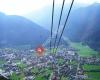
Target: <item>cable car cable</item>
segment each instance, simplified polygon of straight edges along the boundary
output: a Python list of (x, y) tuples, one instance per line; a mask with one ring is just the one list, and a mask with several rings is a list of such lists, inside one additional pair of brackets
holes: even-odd
[(57, 52), (59, 45), (60, 42), (65, 28), (68, 21), (71, 10), (73, 6), (74, 0), (72, 0), (69, 11), (68, 12), (64, 25), (59, 39), (58, 42), (56, 50), (55, 54)]
[(58, 36), (57, 38), (59, 30), (61, 22), (62, 15), (64, 7), (65, 1), (66, 0), (63, 0), (61, 11), (59, 21), (57, 29), (57, 32), (55, 38), (54, 44), (54, 48), (55, 50), (57, 40)]
[(51, 33), (50, 40), (50, 53), (51, 51), (52, 42), (52, 38), (53, 26), (54, 16), (54, 12), (55, 0), (53, 0), (52, 11), (52, 18), (51, 27), (51, 31), (50, 35)]

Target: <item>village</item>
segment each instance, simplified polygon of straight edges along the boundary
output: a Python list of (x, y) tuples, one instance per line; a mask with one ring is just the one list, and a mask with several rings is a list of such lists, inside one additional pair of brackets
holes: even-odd
[(14, 49), (4, 48), (5, 49), (0, 49), (0, 55), (1, 53), (0, 60), (1, 61), (5, 62), (1, 64), (0, 65), (0, 75), (1, 75), (7, 78), (7, 79), (11, 78), (11, 75), (16, 74), (18, 76), (20, 76), (20, 80), (38, 80), (37, 77), (42, 76), (40, 77), (44, 78), (42, 77), (47, 78), (42, 80), (63, 80), (60, 78), (64, 77), (68, 79), (69, 80), (83, 80), (89, 78), (89, 76), (83, 73), (87, 71), (83, 69), (83, 65), (88, 64), (96, 65), (100, 65), (100, 58), (90, 57), (81, 57), (77, 54), (75, 50), (70, 48), (66, 49), (66, 48), (60, 51), (60, 50), (56, 53), (58, 54), (46, 54), (43, 56), (36, 56), (34, 50), (18, 50)]

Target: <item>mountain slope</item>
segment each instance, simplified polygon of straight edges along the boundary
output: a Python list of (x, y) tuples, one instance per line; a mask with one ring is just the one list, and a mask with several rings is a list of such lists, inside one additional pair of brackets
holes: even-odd
[(15, 15), (9, 16), (8, 16), (2, 13), (0, 13), (0, 46), (7, 45), (17, 45), (30, 44), (34, 46), (42, 44), (47, 38), (49, 34), (49, 32), (45, 29), (42, 27), (40, 27), (40, 26), (25, 18), (18, 16), (13, 16)]
[(100, 35), (98, 35), (100, 32), (100, 4), (94, 4), (90, 6), (85, 8), (81, 8), (76, 10), (71, 13), (70, 18), (68, 24), (68, 28), (66, 28), (65, 33), (66, 37), (67, 35), (71, 41), (80, 42), (86, 43), (87, 44), (92, 48), (96, 50), (100, 50)]

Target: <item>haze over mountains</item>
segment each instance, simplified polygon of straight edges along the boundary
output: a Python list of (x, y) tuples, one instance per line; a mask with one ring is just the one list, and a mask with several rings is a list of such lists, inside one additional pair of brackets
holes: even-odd
[(0, 13), (0, 46), (9, 45), (23, 45), (23, 44), (25, 45), (30, 44), (35, 47), (36, 45), (40, 45), (48, 38), (49, 32), (45, 29), (42, 27), (29, 20), (20, 16), (13, 16), (15, 15), (9, 16), (2, 13)]
[[(45, 27), (43, 26), (42, 27), (31, 21), (32, 19), (29, 20), (20, 16), (8, 16), (2, 13), (0, 13), (0, 45), (11, 45), (28, 44), (33, 44), (35, 46), (43, 43), (44, 42), (45, 42), (49, 35), (49, 31), (45, 29), (50, 29), (51, 24), (50, 19), (51, 12), (50, 8), (46, 8), (42, 13), (38, 13), (40, 20), (42, 20), (41, 23), (42, 25), (42, 22), (44, 26), (44, 22), (45, 23)], [(96, 50), (100, 50), (100, 34), (99, 36), (100, 28), (100, 4), (97, 4), (97, 3), (90, 6), (81, 8), (73, 9), (72, 11), (67, 25), (68, 25), (64, 32), (64, 36), (68, 37), (71, 41), (76, 42), (81, 42), (85, 44), (87, 44), (92, 48)], [(56, 28), (58, 23), (59, 15), (60, 12), (59, 11), (60, 8), (57, 8), (55, 14), (55, 18), (54, 18), (55, 23), (54, 26), (56, 30)], [(62, 26), (65, 20), (67, 11), (66, 12), (67, 7), (64, 11), (63, 17), (62, 18), (62, 22), (61, 24)], [(46, 15), (48, 17), (44, 17)], [(33, 16), (31, 15), (30, 15), (31, 17)], [(40, 16), (43, 15), (44, 15), (44, 16)]]
[[(35, 22), (40, 25), (49, 30), (50, 30), (51, 25), (52, 11), (52, 6), (48, 6), (41, 9), (42, 10), (37, 10), (37, 11), (26, 14), (25, 17), (33, 21), (34, 22)], [(54, 29), (58, 28), (56, 27), (58, 23), (60, 13), (61, 9), (61, 5), (55, 5), (54, 18)], [(65, 5), (65, 7), (63, 11), (63, 16), (62, 16), (64, 20), (62, 20), (62, 23), (65, 19), (65, 15), (66, 16), (70, 5)], [(79, 7), (75, 5), (73, 6), (73, 10), (77, 9)]]
[[(76, 8), (72, 9), (72, 10), (67, 26), (69, 27), (65, 29), (64, 36), (68, 37), (71, 41), (80, 42), (86, 43), (87, 44), (91, 47), (97, 50), (100, 50), (100, 35), (98, 35), (100, 31), (100, 4), (98, 3), (97, 3), (90, 5), (91, 6)], [(45, 8), (42, 13), (40, 10), (40, 12), (36, 14), (39, 16), (34, 17), (34, 14), (32, 17), (32, 13), (27, 17), (31, 19), (31, 20), (35, 19), (41, 23), (38, 23), (44, 25), (44, 29), (45, 28), (50, 30), (51, 22), (51, 8)], [(56, 30), (58, 22), (60, 11), (61, 8), (60, 7), (56, 7), (55, 9), (54, 22), (54, 31)], [(64, 8), (64, 13), (63, 13), (61, 25), (63, 25), (64, 21), (65, 21), (66, 15), (68, 11), (65, 10), (68, 10), (69, 7), (66, 6), (66, 8)], [(40, 20), (40, 21), (38, 20), (39, 18)]]
[(65, 34), (66, 35), (68, 36), (70, 40), (78, 42), (82, 42), (87, 44), (91, 47), (97, 50), (100, 50), (100, 34), (99, 36), (100, 30), (100, 4), (94, 4), (85, 8), (81, 8), (76, 10), (72, 12), (69, 20), (68, 27), (67, 29), (66, 27)]

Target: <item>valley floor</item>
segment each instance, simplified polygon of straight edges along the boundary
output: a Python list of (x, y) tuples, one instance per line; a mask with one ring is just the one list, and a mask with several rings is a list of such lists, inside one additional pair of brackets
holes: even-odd
[[(74, 43), (70, 45), (73, 47), (64, 48), (60, 48), (57, 53), (58, 54), (51, 54), (49, 50), (47, 48), (44, 56), (36, 56), (36, 52), (33, 50), (28, 49), (22, 50), (11, 48), (1, 48), (0, 51), (0, 74), (4, 76), (5, 76), (11, 80), (96, 80), (100, 79), (100, 75), (99, 77), (100, 71), (100, 58), (93, 55), (90, 55), (96, 51), (91, 51), (93, 50), (86, 46), (81, 46), (81, 44)], [(85, 53), (87, 54), (84, 54)]]

